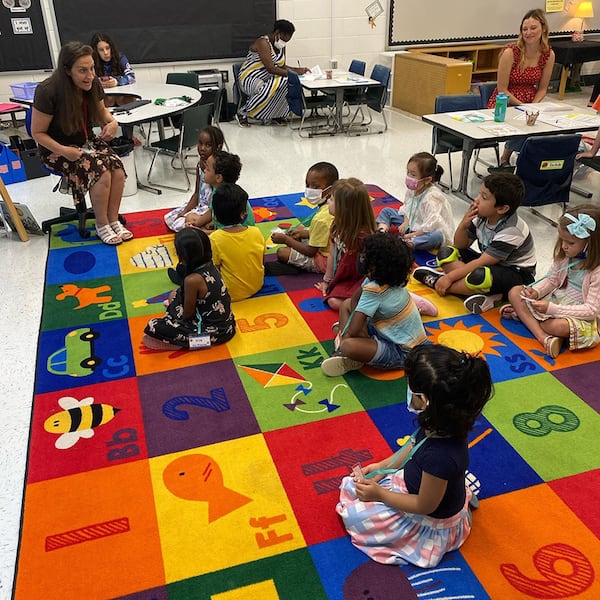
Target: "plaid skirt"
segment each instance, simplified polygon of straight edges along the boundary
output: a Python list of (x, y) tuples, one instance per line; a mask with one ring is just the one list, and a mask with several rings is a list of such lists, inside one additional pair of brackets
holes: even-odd
[(70, 161), (61, 155), (52, 154), (41, 157), (42, 163), (50, 170), (64, 175), (61, 184), (61, 192), (72, 194), (74, 204), (76, 205), (83, 201), (88, 190), (96, 184), (105, 171), (114, 171), (120, 169), (125, 170), (121, 160), (108, 144), (99, 138), (94, 138), (89, 142), (94, 148), (94, 153), (84, 153), (77, 161)]
[[(336, 507), (336, 511), (341, 517), (354, 545), (376, 562), (399, 565), (408, 563), (424, 568), (437, 566), (447, 552), (458, 549), (467, 538), (471, 530), (472, 517), (469, 504), (473, 492), (467, 487), (465, 503), (460, 512), (452, 517), (441, 519), (398, 511), (380, 502), (362, 502), (357, 498), (353, 477), (344, 477), (340, 489), (340, 500)], [(379, 482), (382, 486), (399, 493), (408, 493), (402, 470), (385, 477)]]

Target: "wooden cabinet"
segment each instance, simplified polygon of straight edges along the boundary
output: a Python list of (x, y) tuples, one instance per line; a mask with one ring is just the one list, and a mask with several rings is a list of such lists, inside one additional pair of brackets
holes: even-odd
[(392, 106), (417, 115), (429, 114), (434, 112), (435, 98), (440, 95), (459, 94), (469, 93), (471, 85), (472, 63), (426, 53), (406, 52), (395, 55), (392, 97)]
[(500, 52), (505, 46), (497, 44), (473, 44), (471, 45), (430, 47), (409, 48), (409, 52), (424, 53), (469, 62), (473, 65), (472, 76), (474, 81), (482, 82), (487, 81), (495, 81), (497, 77), (497, 71)]

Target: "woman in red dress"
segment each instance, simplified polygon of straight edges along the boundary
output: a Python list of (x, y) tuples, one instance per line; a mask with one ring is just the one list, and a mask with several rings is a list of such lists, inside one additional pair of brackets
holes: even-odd
[[(515, 106), (525, 103), (538, 103), (545, 97), (555, 61), (555, 55), (549, 44), (548, 38), (549, 30), (547, 21), (542, 10), (536, 9), (527, 12), (522, 20), (519, 37), (516, 44), (510, 44), (502, 51), (499, 62), (497, 87), (488, 103), (488, 108), (494, 108), (497, 93), (505, 93), (509, 99), (509, 105)], [(506, 143), (502, 156), (500, 169), (510, 168), (510, 157), (513, 151), (519, 151), (523, 144), (523, 140), (513, 140)]]

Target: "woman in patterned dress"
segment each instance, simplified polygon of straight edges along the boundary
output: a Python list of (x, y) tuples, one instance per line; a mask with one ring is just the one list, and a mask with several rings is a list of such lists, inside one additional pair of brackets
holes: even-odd
[(239, 80), (242, 91), (248, 95), (248, 100), (237, 115), (238, 122), (243, 126), (249, 126), (248, 118), (266, 122), (273, 120), (280, 122), (286, 119), (290, 111), (287, 101), (288, 84), (287, 79), (288, 70), (294, 70), (299, 76), (310, 70), (304, 67), (291, 67), (286, 64), (286, 54), (285, 47), (292, 37), (295, 31), (294, 25), (286, 20), (279, 20), (274, 23), (273, 31), (268, 35), (262, 36), (255, 40), (250, 46), (248, 54), (240, 70)]
[[(497, 93), (505, 93), (508, 97), (509, 105), (515, 106), (525, 103), (534, 103), (541, 102), (546, 95), (555, 60), (555, 55), (549, 44), (548, 38), (549, 30), (547, 21), (542, 9), (535, 9), (527, 12), (523, 18), (517, 43), (508, 45), (502, 52), (499, 62), (497, 87), (488, 102), (488, 108), (494, 108)], [(524, 140), (512, 140), (506, 143), (501, 159), (500, 169), (513, 169), (510, 165), (510, 158), (513, 151), (520, 151)]]

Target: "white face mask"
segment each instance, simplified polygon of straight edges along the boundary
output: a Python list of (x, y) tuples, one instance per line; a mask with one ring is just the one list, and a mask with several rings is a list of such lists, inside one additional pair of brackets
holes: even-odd
[(415, 395), (420, 396), (424, 396), (420, 393), (415, 393), (407, 385), (407, 410), (412, 413), (417, 415), (423, 412), (427, 407), (427, 401), (422, 408), (418, 409), (414, 407), (412, 403), (413, 397)]
[(308, 202), (314, 205), (319, 203), (321, 201), (322, 197), (323, 190), (319, 189), (310, 188), (306, 188), (305, 191), (304, 196)]
[(277, 39), (274, 43), (274, 45), (278, 50), (282, 50), (286, 46), (286, 42), (285, 41), (281, 39)]

